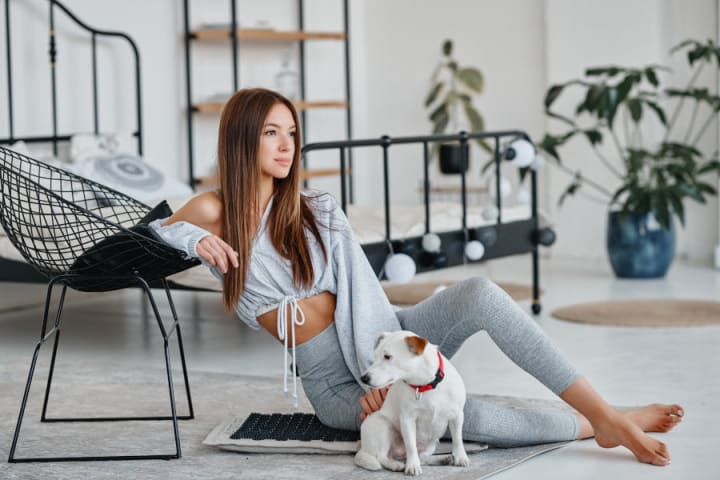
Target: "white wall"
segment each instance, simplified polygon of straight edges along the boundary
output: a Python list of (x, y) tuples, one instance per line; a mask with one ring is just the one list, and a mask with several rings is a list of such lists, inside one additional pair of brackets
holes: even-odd
[[(547, 127), (541, 100), (548, 85), (577, 76), (587, 66), (606, 63), (634, 65), (656, 62), (679, 66), (666, 56), (668, 48), (684, 38), (715, 36), (715, 0), (676, 2), (669, 0), (544, 0), (446, 0), (351, 0), (352, 63), (355, 137), (428, 133), (431, 127), (423, 107), (431, 73), (440, 57), (440, 45), (445, 38), (453, 38), (458, 61), (481, 68), (486, 78), (485, 92), (476, 103), (490, 129), (519, 128), (538, 139)], [(185, 121), (184, 60), (182, 36), (182, 2), (178, 0), (127, 1), (65, 0), (66, 5), (95, 27), (125, 31), (137, 40), (141, 53), (147, 161), (184, 179), (187, 163)], [(47, 46), (46, 26), (47, 0), (13, 0), (16, 134), (46, 133), (49, 129)], [(552, 214), (559, 236), (553, 255), (604, 259), (605, 207), (579, 198), (572, 199), (560, 210), (554, 205), (566, 179), (561, 173), (549, 168), (541, 175), (541, 206)], [(59, 25), (61, 60), (71, 60), (63, 68), (61, 84), (61, 132), (91, 129), (89, 104), (80, 103), (89, 88), (89, 50), (78, 50), (77, 33), (63, 19)], [(103, 92), (102, 130), (129, 130), (134, 128), (128, 80), (129, 56), (127, 48), (103, 46), (112, 59), (101, 64), (101, 76), (113, 84)], [(309, 98), (318, 99), (341, 97), (344, 89), (341, 43), (313, 42), (308, 45)], [(713, 198), (707, 206), (688, 205), (688, 227), (679, 233), (679, 250), (695, 261), (707, 263), (719, 232), (717, 200)], [(193, 45), (193, 85), (196, 98), (230, 88), (229, 45)], [(286, 46), (268, 43), (241, 47), (241, 86), (270, 85)], [(293, 0), (244, 0), (237, 5), (242, 25), (252, 26), (261, 19), (271, 19), (275, 28), (293, 28), (296, 8)], [(393, 166), (393, 200), (402, 203), (416, 202), (420, 168), (417, 151), (401, 150)], [(362, 201), (379, 203), (379, 152), (364, 151), (355, 155), (356, 197)], [(213, 165), (217, 116), (197, 117), (195, 130), (198, 174), (206, 173)], [(344, 111), (318, 110), (309, 112), (309, 141), (326, 140), (344, 137)], [(340, 0), (307, 0), (307, 29), (336, 30), (341, 27)], [(227, 0), (192, 0), (193, 22), (216, 21), (226, 17)], [(595, 167), (584, 146), (572, 146), (564, 156), (603, 181), (612, 180)], [(4, 53), (0, 81), (0, 132), (7, 132)], [(315, 187), (337, 191), (336, 179), (314, 182)], [(477, 181), (479, 163), (475, 160), (469, 180)], [(716, 139), (709, 135), (702, 147), (711, 149)], [(4, 38), (4, 21), (0, 23), (0, 38)], [(324, 166), (329, 160), (319, 159), (315, 165)]]

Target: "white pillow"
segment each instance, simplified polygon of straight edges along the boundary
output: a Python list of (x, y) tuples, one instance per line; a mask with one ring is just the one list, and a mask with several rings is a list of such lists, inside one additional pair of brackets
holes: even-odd
[(74, 163), (81, 163), (90, 158), (101, 156), (111, 156), (121, 153), (134, 154), (137, 150), (137, 141), (133, 138), (131, 134), (117, 133), (105, 133), (96, 135), (91, 133), (74, 134), (71, 138), (69, 162)]
[(121, 192), (142, 202), (146, 202), (173, 197), (190, 195), (194, 192), (187, 184), (168, 176), (144, 162), (142, 158), (132, 154), (117, 154), (91, 157), (70, 167), (74, 173), (102, 184)]

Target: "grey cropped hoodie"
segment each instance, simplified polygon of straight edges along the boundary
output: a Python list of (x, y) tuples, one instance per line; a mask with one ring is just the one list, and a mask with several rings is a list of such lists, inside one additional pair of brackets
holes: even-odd
[[(328, 256), (326, 262), (321, 247), (311, 232), (306, 232), (310, 248), (314, 274), (312, 286), (308, 289), (295, 287), (290, 262), (279, 254), (272, 245), (267, 226), (269, 213), (273, 207), (273, 199), (268, 203), (253, 241), (245, 288), (235, 310), (239, 318), (254, 329), (261, 328), (255, 317), (278, 306), (278, 336), (285, 344), (285, 366), (284, 385), (287, 392), (287, 355), (289, 349), (294, 361), (294, 327), (307, 321), (297, 301), (327, 291), (336, 295), (336, 307), (334, 318), (339, 344), (348, 368), (360, 386), (369, 389), (360, 380), (362, 373), (372, 362), (375, 340), (381, 332), (400, 330), (399, 321), (353, 232), (345, 215), (332, 195), (312, 191), (301, 193), (308, 198), (315, 214), (322, 241)], [(222, 283), (222, 273), (218, 268), (212, 266), (199, 256), (196, 249), (197, 245), (209, 232), (189, 222), (177, 222), (167, 226), (163, 225), (167, 219), (160, 219), (149, 224), (167, 243), (202, 261)], [(286, 331), (288, 309), (290, 312), (293, 344), (289, 346)], [(293, 376), (293, 397), (297, 405), (297, 387)]]

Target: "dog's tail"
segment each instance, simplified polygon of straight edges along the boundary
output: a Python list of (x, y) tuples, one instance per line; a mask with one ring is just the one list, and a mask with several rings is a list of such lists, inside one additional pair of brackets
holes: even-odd
[(377, 458), (361, 449), (356, 454), (354, 458), (354, 463), (359, 466), (368, 470), (381, 470), (382, 466)]

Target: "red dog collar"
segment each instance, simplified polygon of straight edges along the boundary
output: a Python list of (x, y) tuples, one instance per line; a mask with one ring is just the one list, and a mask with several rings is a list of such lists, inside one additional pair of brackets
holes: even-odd
[(439, 361), (439, 365), (434, 380), (430, 383), (421, 386), (409, 384), (408, 385), (416, 391), (416, 395), (419, 399), (420, 394), (430, 390), (435, 389), (440, 382), (444, 379), (444, 366), (442, 357), (438, 349), (437, 353)]

